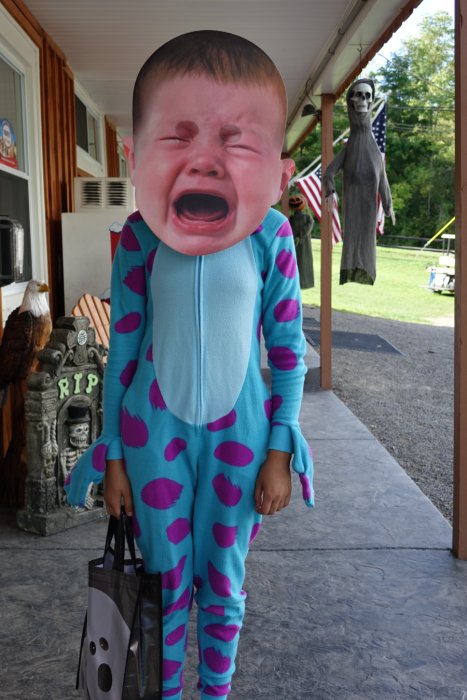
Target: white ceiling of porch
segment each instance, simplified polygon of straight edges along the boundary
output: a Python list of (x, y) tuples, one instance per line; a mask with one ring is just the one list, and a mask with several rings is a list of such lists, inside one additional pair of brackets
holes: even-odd
[[(26, 5), (47, 32), (64, 52), (75, 77), (102, 111), (111, 119), (122, 135), (131, 130), (131, 98), (134, 81), (139, 68), (155, 48), (176, 35), (198, 29), (219, 29), (245, 36), (265, 50), (277, 64), (285, 80), (290, 104), (287, 145), (292, 144), (306, 126), (307, 118), (300, 118), (301, 107), (306, 100), (304, 90), (308, 79), (313, 78), (309, 93), (318, 108), (321, 93), (334, 93), (351, 70), (359, 65), (360, 53), (373, 44), (407, 4), (406, 0), (130, 0), (25, 0)], [(333, 55), (329, 52), (336, 44), (342, 31), (354, 15), (354, 20), (343, 35)]]

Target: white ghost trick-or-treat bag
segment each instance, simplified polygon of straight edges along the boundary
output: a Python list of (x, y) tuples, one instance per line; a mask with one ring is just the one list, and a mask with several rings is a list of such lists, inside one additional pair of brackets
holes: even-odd
[[(77, 687), (85, 700), (160, 700), (162, 696), (162, 617), (161, 574), (145, 574), (143, 560), (136, 558), (131, 520), (122, 513), (120, 519), (110, 518), (104, 553), (103, 557), (90, 561), (88, 565), (88, 607), (83, 632), (77, 681)], [(125, 560), (125, 539), (128, 545), (131, 559)]]

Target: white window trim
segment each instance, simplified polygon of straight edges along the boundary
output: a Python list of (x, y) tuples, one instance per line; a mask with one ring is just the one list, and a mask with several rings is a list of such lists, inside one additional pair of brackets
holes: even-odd
[[(37, 279), (47, 280), (47, 250), (42, 148), (40, 77), (40, 50), (14, 20), (4, 7), (0, 4), (0, 52), (24, 76), (25, 120), (26, 139), (25, 144), (25, 152), (29, 175), (29, 207), (31, 242), (32, 276)], [(21, 301), (27, 283), (14, 283), (1, 288), (2, 296), (2, 311), (4, 320)], [(10, 173), (12, 169), (4, 168)]]
[(95, 177), (102, 177), (106, 175), (106, 159), (105, 140), (104, 117), (99, 108), (75, 78), (74, 87), (75, 94), (81, 101), (96, 120), (98, 132), (98, 149), (100, 162), (91, 157), (84, 149), (76, 145), (77, 153), (77, 167)]

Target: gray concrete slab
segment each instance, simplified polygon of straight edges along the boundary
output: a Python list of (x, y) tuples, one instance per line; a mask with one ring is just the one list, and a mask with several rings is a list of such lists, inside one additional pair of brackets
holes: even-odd
[(251, 552), (246, 583), (248, 595), (248, 614), (241, 641), (234, 698), (256, 699), (279, 698), (286, 700), (380, 700), (465, 698), (467, 694), (467, 647), (465, 619), (467, 563), (454, 560), (448, 552), (403, 550), (315, 551), (307, 556), (297, 552)]
[[(302, 427), (313, 447), (316, 472), (317, 507), (311, 511), (302, 504), (297, 481), (291, 506), (280, 514), (267, 520), (249, 555), (245, 587), (248, 593), (247, 616), (241, 640), (232, 700), (332, 700), (467, 699), (467, 628), (466, 623), (467, 563), (454, 560), (450, 553), (451, 527), (371, 434), (331, 392), (306, 392), (302, 412)], [(0, 549), (2, 564), (0, 575), (0, 698), (19, 700), (71, 700), (77, 697), (74, 682), (86, 597), (87, 561), (100, 555), (106, 532), (106, 521), (100, 521), (45, 538), (17, 530), (13, 513), (4, 513), (0, 519)], [(195, 700), (196, 657), (193, 621), (186, 671), (187, 689), (183, 700)]]

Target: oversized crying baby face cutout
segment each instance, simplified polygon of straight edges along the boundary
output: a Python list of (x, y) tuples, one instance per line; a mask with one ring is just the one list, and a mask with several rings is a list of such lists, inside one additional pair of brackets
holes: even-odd
[(231, 82), (221, 83), (203, 75), (182, 75), (165, 80), (146, 98), (142, 123), (134, 137), (125, 139), (131, 178), (135, 188), (137, 205), (144, 220), (154, 233), (171, 248), (188, 255), (202, 255), (217, 252), (232, 246), (255, 231), (261, 223), (271, 205), (277, 202), (294, 170), (293, 160), (281, 160), (283, 114), (280, 101), (273, 87)]

